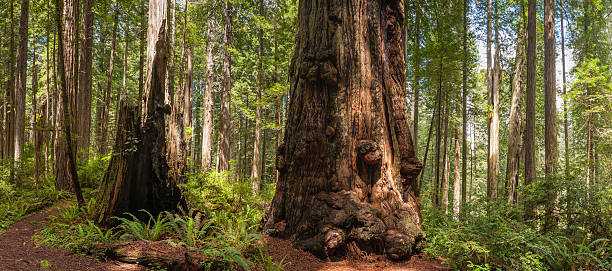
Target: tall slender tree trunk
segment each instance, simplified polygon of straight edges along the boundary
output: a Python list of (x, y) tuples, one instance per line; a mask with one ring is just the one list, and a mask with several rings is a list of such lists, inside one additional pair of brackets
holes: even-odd
[[(528, 186), (536, 182), (535, 138), (535, 107), (536, 95), (535, 94), (536, 80), (536, 0), (528, 0), (528, 17), (527, 30), (528, 34), (527, 53), (527, 77), (526, 100), (526, 121), (524, 146), (525, 150), (525, 186)], [(529, 198), (528, 189), (525, 193), (525, 218), (529, 220), (533, 218), (534, 214), (534, 208), (533, 203)]]
[[(10, 27), (9, 57), (8, 66), (9, 79), (7, 85), (8, 85), (6, 93), (7, 99), (4, 110), (4, 117), (6, 136), (4, 141), (5, 145), (4, 150), (4, 158), (14, 158), (15, 147), (14, 143), (15, 139), (15, 52), (14, 15), (14, 1), (11, 0), (9, 5), (10, 13)], [(10, 182), (15, 183), (13, 168), (11, 169), (10, 176)]]
[[(96, 98), (96, 105), (95, 126), (96, 148), (96, 153), (102, 154), (102, 136), (104, 112), (106, 96), (106, 89), (103, 85), (102, 81), (99, 81), (97, 84), (99, 90), (99, 94), (101, 97)], [(100, 38), (99, 42), (100, 46), (100, 50), (99, 54), (102, 56), (105, 56), (106, 48), (106, 44), (105, 33), (101, 31), (100, 34)], [(106, 74), (105, 65), (102, 58), (98, 61), (99, 65), (99, 69), (101, 74)]]
[(18, 165), (25, 143), (25, 128), (26, 84), (27, 79), (26, 75), (27, 67), (28, 37), (29, 2), (29, 0), (21, 0), (21, 10), (19, 28), (19, 38), (17, 46), (17, 56), (15, 84), (14, 88), (15, 92), (14, 97), (15, 101), (14, 106), (14, 153), (13, 158), (15, 162), (15, 165)]
[(36, 192), (38, 193), (39, 183), (39, 168), (40, 160), (41, 144), (39, 144), (40, 138), (38, 134), (38, 125), (39, 120), (37, 117), (38, 112), (37, 103), (38, 81), (38, 73), (36, 59), (37, 61), (37, 51), (36, 44), (34, 41), (33, 45), (32, 72), (32, 128), (31, 126), (32, 134), (32, 142), (34, 145), (34, 176)]
[(63, 28), (58, 27), (58, 43), (59, 53), (58, 72), (60, 76), (59, 81), (60, 88), (58, 106), (58, 126), (62, 128), (61, 133), (56, 136), (56, 189), (61, 190), (80, 190), (80, 187), (70, 187), (79, 182), (76, 175), (76, 165), (74, 165), (74, 173), (72, 167), (76, 160), (76, 148), (77, 144), (76, 137), (70, 137), (74, 132), (78, 130), (75, 119), (77, 114), (77, 110), (76, 99), (78, 87), (78, 35), (79, 0), (64, 0), (62, 18), (63, 24)]
[[(77, 46), (75, 45), (78, 32), (76, 21), (78, 17), (78, 0), (64, 0), (64, 4), (62, 8), (61, 0), (55, 0), (56, 6), (56, 23), (59, 39), (58, 38), (59, 58), (58, 68), (61, 99), (63, 137), (58, 136), (58, 141), (63, 141), (63, 145), (56, 144), (58, 153), (63, 152), (56, 161), (56, 189), (62, 189), (71, 186), (76, 196), (79, 207), (83, 207), (84, 202), (78, 178), (76, 163), (76, 155), (73, 149), (74, 143), (71, 136), (72, 130), (72, 121), (70, 117), (74, 115), (75, 107), (70, 102), (69, 96), (76, 96), (75, 89), (78, 82), (74, 76), (76, 72), (76, 63)], [(64, 32), (64, 25), (68, 29)], [(67, 85), (71, 82), (71, 88)], [(66, 47), (64, 42), (69, 43)], [(71, 80), (67, 79), (72, 76)]]
[[(455, 121), (454, 128), (455, 126), (455, 136), (454, 159), (454, 170), (453, 193), (453, 218), (458, 221), (460, 213), (460, 203), (462, 202), (461, 195), (461, 181), (460, 156), (461, 148), (460, 143), (462, 136), (462, 134), (460, 130), (458, 121)], [(459, 115), (459, 108), (458, 105), (456, 111)]]
[[(275, 83), (280, 84), (279, 78), (278, 65), (278, 35), (277, 31), (278, 25), (278, 0), (274, 0), (273, 30), (274, 42), (274, 79)], [(283, 95), (279, 95), (277, 98), (276, 111), (276, 122), (277, 126), (276, 135), (276, 144), (275, 153), (280, 145), (281, 146), (283, 129), (282, 125), (283, 107)], [(278, 183), (280, 172), (277, 170), (275, 170), (275, 183)]]
[(129, 27), (127, 23), (124, 29), (124, 47), (123, 64), (122, 87), (117, 90), (116, 108), (115, 112), (116, 118), (115, 117), (116, 123), (115, 127), (118, 127), (120, 108), (120, 104), (124, 102), (126, 96), (127, 90), (127, 79), (128, 65), (129, 43)]
[[(440, 107), (439, 102), (440, 104), (441, 89), (438, 89), (436, 95), (434, 109), (431, 116), (430, 121), (430, 125), (427, 138), (425, 152), (423, 160), (423, 165), (427, 165), (428, 154), (430, 149), (429, 147), (433, 130), (434, 122), (435, 122), (436, 114)], [(423, 179), (425, 174), (422, 170), (420, 174), (420, 178), (418, 182), (418, 188), (417, 193), (418, 191), (419, 195), (422, 188)]]
[(91, 122), (92, 102), (92, 71), (93, 59), (94, 11), (93, 13), (94, 0), (82, 0), (83, 12), (81, 22), (81, 33), (80, 38), (83, 43), (80, 49), (79, 79), (77, 97), (77, 113), (76, 120), (78, 124), (76, 132), (78, 136), (77, 150), (80, 158), (86, 160), (89, 155)]
[[(570, 160), (569, 135), (568, 115), (567, 111), (568, 109), (566, 95), (566, 77), (565, 54), (565, 40), (564, 17), (565, 12), (564, 9), (564, 4), (563, 0), (560, 0), (561, 32), (561, 44), (562, 66), (563, 98), (564, 140), (564, 150), (565, 168), (564, 166), (565, 174), (565, 180), (570, 182), (570, 173), (569, 169), (570, 165), (569, 158)], [(573, 212), (573, 205), (568, 196), (573, 194), (571, 187), (572, 186), (568, 186), (566, 193), (568, 195), (567, 206), (567, 223), (569, 227), (573, 222), (571, 216)]]
[(557, 226), (558, 220), (558, 200), (555, 186), (557, 185), (556, 178), (558, 158), (557, 135), (557, 119), (556, 96), (556, 71), (555, 66), (556, 58), (555, 43), (554, 0), (544, 0), (544, 49), (545, 53), (544, 62), (545, 96), (545, 170), (547, 183), (550, 184), (546, 206), (546, 214), (544, 226), (544, 231), (554, 230)]
[(213, 69), (215, 65), (214, 60), (215, 59), (213, 54), (215, 38), (214, 26), (214, 20), (211, 15), (208, 23), (206, 53), (206, 84), (204, 88), (203, 106), (202, 133), (202, 170), (210, 170), (212, 167), (212, 157), (214, 124), (213, 123), (214, 119), (213, 98), (214, 73)]
[[(488, 77), (491, 81), (488, 97), (489, 112), (488, 113), (488, 151), (487, 184), (487, 196), (490, 198), (497, 198), (499, 163), (499, 108), (500, 70), (501, 70), (500, 63), (499, 22), (498, 24), (498, 2), (495, 0), (495, 56), (492, 74)], [(490, 40), (489, 42), (488, 54), (490, 54)], [(489, 0), (489, 9), (490, 7), (491, 0)]]
[(435, 175), (435, 179), (433, 187), (433, 192), (434, 194), (432, 198), (434, 207), (438, 207), (440, 203), (439, 200), (440, 196), (440, 192), (439, 188), (440, 184), (440, 156), (442, 133), (442, 126), (441, 113), (443, 106), (442, 100), (442, 95), (447, 95), (442, 92), (442, 72), (443, 66), (442, 57), (440, 56), (439, 70), (438, 91), (438, 101), (436, 137), (436, 152), (434, 165)]
[(143, 98), (144, 86), (144, 68), (145, 48), (147, 27), (146, 25), (147, 17), (145, 17), (146, 1), (147, 0), (143, 0), (140, 4), (140, 16), (143, 18), (140, 20), (139, 45), (139, 68), (138, 73), (139, 71), (138, 84), (138, 92), (137, 109), (140, 115), (142, 111)]
[(283, 237), (295, 236), (297, 246), (309, 250), (322, 257), (332, 257), (339, 252), (346, 251), (385, 252), (391, 259), (404, 259), (417, 252), (423, 236), (420, 213), (416, 191), (416, 179), (422, 167), (416, 157), (410, 131), (405, 90), (405, 62), (402, 35), (404, 16), (403, 1), (359, 1), (355, 3), (320, 0), (322, 1), (299, 1), (295, 52), (290, 69), (290, 100), (285, 137), (277, 155), (277, 165), (280, 175), (266, 228), (275, 227)]
[[(255, 193), (259, 190), (261, 173), (260, 174), (261, 156), (260, 157), (261, 142), (262, 112), (261, 105), (262, 101), (263, 77), (263, 29), (260, 24), (258, 31), (258, 39), (259, 43), (258, 50), (258, 68), (256, 78), (257, 98), (256, 103), (255, 126), (253, 149), (253, 157), (251, 175), (253, 179), (252, 188), (252, 192)], [(259, 16), (263, 21), (264, 15), (264, 0), (259, 0)]]
[(448, 132), (450, 99), (446, 93), (443, 124), (444, 128), (443, 133), (443, 140), (442, 173), (441, 193), (441, 205), (442, 209), (446, 214), (448, 211), (448, 201), (450, 169), (449, 163), (448, 146), (448, 140), (449, 136)]
[(412, 87), (413, 91), (412, 108), (411, 114), (412, 128), (413, 142), (415, 147), (415, 151), (418, 156), (418, 134), (419, 112), (419, 92), (420, 82), (419, 84), (420, 77), (419, 75), (421, 62), (420, 45), (420, 41), (421, 31), (420, 27), (421, 19), (421, 11), (420, 0), (416, 0), (416, 15), (415, 22), (414, 41), (415, 47), (413, 53), (414, 57)]
[[(520, 163), (519, 165), (521, 144), (521, 130), (522, 126), (521, 111), (523, 79), (523, 70), (525, 63), (524, 44), (526, 37), (526, 33), (524, 24), (519, 24), (515, 58), (514, 68), (512, 76), (511, 93), (511, 104), (509, 126), (508, 147), (506, 173), (506, 182), (505, 189), (508, 203), (512, 203), (516, 201), (514, 197), (517, 188), (516, 185), (518, 183)], [(523, 14), (522, 9), (521, 7), (521, 14)]]
[(102, 124), (101, 135), (99, 145), (99, 153), (103, 155), (107, 154), (108, 134), (108, 129), (110, 109), (110, 100), (114, 67), (114, 62), (116, 45), (118, 26), (119, 19), (118, 18), (119, 12), (119, 8), (118, 3), (115, 3), (114, 19), (113, 34), (111, 43), (108, 76), (106, 90), (104, 96), (104, 107), (102, 119)]
[[(467, 188), (467, 99), (468, 91), (467, 87), (468, 73), (468, 55), (467, 38), (468, 30), (467, 26), (468, 18), (467, 20), (468, 6), (468, 0), (464, 0), (463, 13), (463, 50), (462, 73), (462, 142), (462, 170), (461, 177), (462, 181), (461, 186), (461, 203), (465, 204), (466, 200)], [(462, 210), (465, 208), (461, 208)]]
[(225, 1), (224, 16), (224, 40), (222, 75), (222, 93), (220, 119), (218, 160), (217, 171), (226, 171), (230, 169), (229, 163), (231, 151), (230, 141), (231, 131), (230, 105), (231, 99), (231, 56), (232, 28), (233, 4), (229, 1)]

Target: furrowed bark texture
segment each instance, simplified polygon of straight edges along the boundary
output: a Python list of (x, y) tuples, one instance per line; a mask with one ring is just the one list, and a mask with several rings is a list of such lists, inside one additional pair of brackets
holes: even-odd
[(230, 144), (231, 130), (231, 115), (230, 111), (231, 91), (231, 54), (230, 50), (232, 39), (232, 26), (233, 6), (230, 1), (225, 1), (224, 20), (224, 37), (223, 41), (225, 47), (223, 51), (222, 78), (222, 91), (221, 110), (219, 120), (219, 142), (217, 170), (220, 171), (226, 171), (230, 169), (230, 163), (231, 148)]
[[(526, 122), (524, 142), (525, 156), (525, 187), (536, 182), (535, 151), (535, 102), (536, 96), (535, 94), (536, 80), (536, 0), (528, 0), (528, 22), (527, 26), (528, 36), (527, 50), (526, 54), (527, 58), (526, 114)], [(527, 199), (524, 203), (525, 205), (525, 218), (529, 219), (533, 218), (534, 212), (533, 203)], [(528, 198), (529, 190), (526, 190), (525, 198)]]
[[(556, 70), (555, 66), (556, 58), (555, 41), (554, 4), (554, 0), (544, 0), (544, 52), (545, 50), (544, 65), (545, 100), (545, 171), (547, 183), (551, 185), (556, 182), (556, 178), (558, 159), (557, 125), (556, 88)], [(546, 211), (544, 227), (544, 231), (552, 230), (556, 228), (558, 223), (558, 198), (555, 188), (548, 189), (548, 194), (546, 206)]]
[(283, 237), (296, 236), (296, 247), (308, 250), (322, 257), (333, 257), (361, 251), (383, 253), (393, 259), (407, 258), (419, 250), (423, 236), (416, 181), (422, 166), (417, 160), (410, 133), (405, 95), (405, 61), (402, 39), (403, 1), (364, 1), (342, 2), (318, 0), (320, 1), (300, 1), (295, 53), (290, 70), (290, 100), (284, 142), (278, 148), (276, 166), (280, 173), (276, 192), (265, 228), (276, 228)]
[(139, 210), (144, 209), (155, 215), (163, 211), (175, 210), (181, 201), (180, 191), (175, 184), (180, 181), (169, 176), (169, 171), (177, 172), (171, 166), (175, 164), (171, 156), (167, 157), (166, 128), (165, 116), (171, 113), (171, 109), (164, 102), (165, 96), (164, 92), (167, 62), (168, 27), (167, 23), (169, 0), (149, 0), (149, 18), (147, 46), (147, 75), (146, 79), (144, 116), (141, 123), (139, 119), (138, 106), (124, 106), (121, 111), (114, 152), (118, 154), (112, 157), (105, 175), (98, 197), (99, 206), (97, 216), (97, 222), (104, 224), (113, 224), (112, 217), (121, 215), (125, 212), (130, 212), (138, 216), (145, 216)]
[(25, 117), (26, 95), (26, 80), (28, 41), (28, 28), (29, 6), (29, 0), (23, 0), (21, 3), (21, 11), (19, 27), (19, 37), (17, 49), (17, 62), (15, 82), (15, 93), (14, 95), (15, 99), (14, 108), (15, 112), (14, 125), (15, 129), (14, 136), (14, 155), (13, 157), (16, 163), (20, 160), (25, 144)]
[(94, 0), (83, 0), (83, 11), (81, 23), (81, 33), (80, 38), (83, 43), (80, 49), (80, 59), (77, 98), (77, 112), (79, 112), (76, 117), (77, 125), (78, 142), (77, 149), (80, 158), (84, 160), (88, 158), (90, 142), (91, 127), (92, 95), (92, 76), (93, 54), (94, 13), (92, 9), (94, 5)]
[(523, 77), (523, 69), (525, 65), (525, 59), (524, 44), (526, 37), (525, 26), (520, 26), (518, 33), (518, 42), (517, 40), (514, 68), (512, 78), (511, 93), (511, 103), (509, 127), (508, 146), (506, 174), (506, 182), (505, 189), (508, 203), (512, 203), (516, 201), (515, 194), (518, 185), (520, 161), (521, 133), (522, 125), (521, 112)]
[[(58, 127), (62, 127), (65, 118), (68, 118), (69, 124), (74, 130), (72, 132), (77, 130), (74, 119), (76, 116), (76, 103), (75, 98), (78, 85), (78, 71), (77, 73), (78, 48), (77, 44), (78, 40), (78, 29), (79, 5), (78, 0), (64, 0), (62, 20), (63, 24), (63, 35), (61, 36), (64, 48), (58, 53), (63, 54), (65, 75), (66, 95), (58, 95), (59, 100), (57, 110), (58, 114), (57, 123)], [(64, 131), (60, 130), (56, 138), (56, 182), (55, 187), (59, 190), (73, 190), (70, 178), (70, 159), (64, 150), (68, 148), (66, 143), (68, 138)], [(74, 148), (72, 148), (73, 155), (76, 154), (76, 136), (70, 139)]]
[(203, 107), (202, 132), (202, 170), (206, 171), (211, 169), (212, 165), (212, 158), (213, 138), (214, 126), (213, 122), (214, 120), (213, 95), (214, 73), (213, 69), (215, 64), (213, 52), (215, 39), (214, 26), (214, 20), (210, 19), (208, 23), (206, 53), (206, 84), (204, 92)]

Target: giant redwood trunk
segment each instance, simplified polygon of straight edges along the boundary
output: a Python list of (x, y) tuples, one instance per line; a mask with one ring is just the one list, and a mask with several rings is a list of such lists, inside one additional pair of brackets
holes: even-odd
[(149, 22), (147, 36), (147, 72), (145, 92), (145, 105), (142, 120), (139, 115), (137, 106), (124, 106), (121, 110), (114, 151), (117, 155), (112, 157), (104, 177), (98, 198), (100, 205), (98, 209), (97, 222), (105, 224), (113, 223), (112, 217), (128, 212), (138, 215), (143, 215), (139, 210), (144, 209), (155, 215), (162, 211), (176, 209), (180, 201), (180, 191), (176, 185), (178, 180), (171, 177), (169, 172), (176, 172), (172, 165), (178, 164), (167, 153), (165, 116), (171, 112), (170, 106), (164, 103), (168, 45), (168, 0), (149, 0)]
[(385, 253), (391, 259), (403, 259), (417, 252), (423, 239), (423, 231), (417, 193), (416, 179), (422, 167), (416, 157), (409, 128), (405, 90), (405, 61), (402, 39), (403, 1), (345, 1), (316, 0), (312, 1), (300, 1), (295, 51), (290, 70), (290, 101), (284, 141), (278, 148), (276, 164), (280, 174), (266, 228), (275, 228), (282, 237), (296, 236), (296, 246), (310, 251), (322, 257), (332, 257), (361, 252)]

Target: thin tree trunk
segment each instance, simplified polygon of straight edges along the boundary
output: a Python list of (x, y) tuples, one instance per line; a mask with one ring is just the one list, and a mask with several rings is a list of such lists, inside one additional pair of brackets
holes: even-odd
[(145, 51), (146, 35), (147, 29), (146, 22), (147, 18), (145, 16), (146, 1), (142, 1), (144, 2), (140, 4), (140, 14), (142, 18), (140, 22), (139, 49), (139, 68), (138, 73), (139, 71), (138, 84), (138, 92), (137, 109), (139, 113), (142, 112), (143, 97), (144, 87), (144, 63)]
[(37, 61), (37, 54), (36, 43), (33, 43), (33, 48), (32, 71), (32, 115), (33, 119), (32, 124), (32, 141), (34, 145), (34, 176), (36, 192), (38, 193), (39, 185), (39, 169), (41, 146), (39, 143), (40, 138), (38, 135), (38, 121), (37, 115), (38, 111), (37, 104), (38, 80), (38, 75), (36, 59)]
[(449, 182), (449, 177), (450, 173), (448, 149), (448, 140), (449, 136), (448, 132), (449, 114), (450, 101), (446, 93), (445, 104), (444, 117), (443, 126), (444, 124), (443, 136), (443, 152), (442, 163), (443, 167), (442, 176), (443, 179), (441, 185), (442, 194), (441, 197), (441, 205), (442, 209), (446, 214), (448, 211), (448, 204)]
[(558, 201), (557, 194), (553, 185), (556, 185), (556, 178), (558, 158), (557, 135), (557, 120), (556, 97), (556, 73), (555, 64), (556, 60), (555, 47), (554, 0), (544, 0), (544, 47), (545, 54), (544, 61), (545, 101), (545, 171), (547, 184), (550, 184), (550, 189), (547, 189), (548, 194), (544, 227), (544, 231), (550, 231), (556, 229), (558, 221), (558, 211), (557, 207)]
[[(69, 102), (67, 72), (66, 67), (71, 69), (72, 73), (76, 73), (76, 68), (72, 67), (77, 63), (73, 60), (67, 62), (65, 58), (76, 55), (77, 51), (74, 45), (64, 48), (64, 39), (68, 42), (76, 42), (77, 34), (75, 30), (77, 26), (74, 14), (78, 15), (78, 0), (65, 0), (63, 8), (64, 14), (62, 14), (62, 5), (61, 0), (55, 0), (56, 6), (56, 23), (59, 38), (58, 42), (59, 54), (58, 72), (60, 76), (59, 81), (62, 105), (61, 105), (63, 114), (62, 119), (62, 124), (64, 136), (64, 146), (58, 148), (58, 153), (63, 150), (67, 164), (60, 160), (57, 161), (58, 173), (67, 169), (58, 169), (67, 166), (68, 174), (64, 177), (69, 179), (72, 187), (77, 199), (78, 206), (83, 208), (84, 202), (78, 178), (75, 153), (73, 150), (73, 141), (71, 135), (71, 113), (74, 109)], [(56, 182), (56, 186), (60, 185), (65, 182), (59, 178)], [(62, 27), (73, 28), (65, 33)], [(77, 86), (76, 81), (72, 80), (73, 86)], [(68, 64), (72, 61), (72, 65)]]
[[(423, 165), (427, 165), (427, 161), (429, 150), (430, 141), (432, 134), (435, 119), (437, 111), (439, 110), (440, 105), (439, 105), (441, 93), (441, 89), (438, 89), (438, 90), (436, 94), (434, 109), (431, 116), (430, 120), (430, 124), (426, 145), (425, 152), (423, 160)], [(422, 188), (423, 179), (425, 174), (423, 170), (420, 174), (420, 179), (418, 183), (418, 192), (420, 195), (420, 192)]]
[(214, 77), (213, 79), (214, 74), (213, 67), (215, 66), (213, 53), (215, 40), (214, 25), (214, 21), (211, 15), (208, 23), (206, 53), (206, 84), (204, 88), (203, 109), (202, 132), (202, 170), (206, 171), (212, 169), (212, 157), (214, 120), (213, 97), (214, 89), (213, 91)]
[(412, 128), (413, 142), (415, 147), (415, 151), (418, 156), (418, 134), (419, 112), (419, 88), (420, 86), (419, 81), (420, 79), (419, 74), (421, 62), (420, 45), (420, 40), (421, 32), (420, 27), (421, 15), (421, 11), (420, 0), (416, 1), (416, 14), (415, 25), (414, 38), (415, 46), (414, 50), (413, 77), (412, 87), (413, 91), (412, 110), (411, 114)]
[(123, 66), (122, 85), (121, 89), (118, 89), (117, 94), (115, 114), (116, 126), (117, 127), (119, 119), (120, 108), (120, 104), (123, 103), (126, 96), (127, 90), (127, 77), (128, 65), (129, 43), (129, 26), (126, 24), (124, 31), (124, 47)]
[(231, 1), (226, 1), (224, 11), (224, 40), (222, 76), (222, 82), (223, 88), (222, 93), (220, 119), (218, 161), (217, 171), (226, 171), (230, 169), (229, 163), (231, 151), (230, 141), (231, 131), (230, 105), (231, 97), (231, 53), (230, 51), (232, 39), (232, 26), (233, 6)]
[(433, 190), (434, 194), (432, 198), (434, 207), (438, 207), (439, 205), (440, 192), (439, 188), (440, 184), (440, 156), (442, 133), (441, 133), (442, 129), (441, 112), (443, 107), (442, 100), (442, 72), (443, 64), (442, 59), (440, 56), (439, 71), (439, 82), (438, 91), (439, 95), (438, 100), (437, 120), (436, 137), (436, 154), (434, 170), (435, 170), (435, 180)]
[[(491, 81), (491, 86), (489, 90), (488, 97), (489, 112), (488, 113), (488, 146), (487, 189), (487, 196), (490, 198), (497, 198), (498, 179), (497, 175), (499, 171), (499, 109), (500, 67), (500, 54), (499, 31), (497, 0), (495, 0), (495, 55), (493, 71), (489, 78)], [(488, 46), (488, 55), (490, 52), (490, 35), (488, 34), (489, 39)], [(489, 9), (490, 7), (491, 0), (489, 0)]]
[[(563, 0), (560, 0), (560, 4), (561, 28), (561, 49), (562, 61), (563, 99), (564, 139), (565, 178), (566, 181), (570, 181), (570, 173), (569, 169), (570, 165), (569, 158), (570, 151), (569, 144), (568, 112), (567, 111), (568, 109), (566, 95), (567, 94), (566, 89), (566, 77), (565, 54), (565, 45), (564, 12), (564, 4)], [(568, 226), (573, 223), (571, 215), (573, 211), (573, 204), (569, 199), (569, 195), (572, 195), (573, 191), (569, 185), (566, 192), (568, 196), (567, 205), (567, 222)]]
[[(506, 182), (505, 189), (508, 203), (512, 203), (516, 200), (514, 196), (517, 188), (515, 183), (518, 183), (520, 163), (519, 162), (521, 145), (520, 142), (522, 138), (521, 133), (522, 124), (521, 121), (521, 111), (523, 79), (524, 57), (524, 43), (526, 36), (525, 26), (523, 24), (519, 24), (519, 28), (517, 32), (518, 37), (516, 46), (516, 50), (514, 68), (512, 76), (511, 95), (511, 105), (509, 125), (508, 147), (507, 160)], [(521, 14), (523, 14), (522, 9), (521, 7)]]
[[(259, 43), (258, 50), (258, 68), (256, 78), (257, 98), (256, 103), (255, 122), (255, 126), (253, 148), (253, 156), (251, 176), (253, 178), (252, 191), (255, 195), (259, 189), (261, 173), (260, 172), (261, 158), (260, 154), (261, 142), (261, 133), (262, 121), (261, 110), (263, 82), (263, 29), (260, 24), (258, 31), (258, 39)], [(259, 0), (259, 16), (263, 21), (264, 15), (264, 0)]]
[[(536, 95), (535, 94), (536, 80), (536, 0), (528, 0), (528, 23), (527, 30), (528, 34), (527, 53), (527, 77), (526, 100), (526, 116), (525, 139), (524, 145), (525, 151), (525, 187), (536, 182), (535, 137), (535, 103)], [(534, 214), (534, 208), (533, 204), (529, 198), (529, 191), (525, 191), (525, 218), (528, 220), (533, 218)]]
[[(101, 81), (97, 83), (100, 95), (96, 101), (96, 115), (94, 123), (95, 123), (95, 129), (97, 153), (102, 154), (102, 140), (103, 120), (106, 97), (106, 89)], [(99, 42), (101, 51), (99, 52), (100, 56), (105, 56), (106, 48), (106, 41), (104, 36), (104, 32), (100, 31), (100, 38)], [(106, 74), (105, 66), (102, 58), (98, 61), (99, 65), (99, 69), (101, 74)]]
[(467, 186), (467, 99), (468, 91), (467, 86), (468, 72), (468, 57), (467, 38), (468, 30), (467, 26), (468, 0), (464, 0), (463, 13), (463, 45), (462, 78), (463, 79), (462, 84), (462, 170), (461, 177), (462, 181), (461, 188), (461, 202), (463, 206), (466, 202)]
[(92, 100), (92, 71), (93, 59), (94, 11), (93, 13), (94, 0), (82, 0), (83, 10), (81, 25), (82, 30), (80, 38), (84, 44), (80, 47), (79, 82), (77, 94), (77, 111), (78, 113), (76, 117), (77, 125), (75, 130), (78, 135), (78, 139), (77, 150), (80, 158), (84, 160), (88, 159), (89, 155), (91, 122)]
[[(18, 164), (25, 145), (25, 127), (26, 85), (26, 81), (28, 42), (28, 30), (29, 8), (29, 0), (21, 0), (21, 10), (19, 28), (19, 38), (17, 46), (17, 56), (15, 84), (14, 88), (15, 92), (14, 97), (14, 147), (14, 153), (13, 157), (16, 167)], [(16, 178), (15, 182), (19, 185)]]
[(118, 3), (115, 3), (114, 19), (113, 34), (111, 43), (109, 65), (107, 84), (105, 93), (104, 98), (104, 109), (102, 119), (102, 127), (100, 140), (99, 145), (99, 153), (103, 155), (107, 154), (108, 130), (109, 119), (110, 109), (110, 100), (114, 67), (114, 63), (116, 44), (118, 26), (119, 18), (118, 20), (119, 11), (119, 7)]
[[(460, 143), (462, 136), (461, 132), (459, 128), (459, 122), (455, 121), (455, 137), (454, 160), (454, 170), (453, 193), (453, 217), (455, 220), (459, 220), (460, 208), (460, 202), (462, 202), (461, 195), (461, 182), (460, 159), (460, 155), (461, 150)], [(459, 108), (458, 105), (456, 111), (458, 115), (459, 112)]]
[[(7, 91), (7, 98), (8, 102), (5, 106), (4, 114), (6, 135), (5, 139), (4, 158), (14, 158), (15, 147), (14, 143), (15, 139), (15, 70), (15, 52), (14, 15), (14, 1), (11, 0), (9, 5), (10, 11), (10, 26), (9, 59), (8, 63), (9, 77)], [(10, 183), (15, 183), (14, 172), (13, 168), (11, 166), (10, 179)]]

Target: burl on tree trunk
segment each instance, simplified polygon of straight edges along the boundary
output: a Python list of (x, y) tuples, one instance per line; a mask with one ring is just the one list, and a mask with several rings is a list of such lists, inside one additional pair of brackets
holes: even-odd
[(405, 62), (401, 31), (404, 16), (403, 1), (342, 1), (317, 0), (299, 2), (299, 10), (295, 52), (290, 69), (290, 101), (284, 141), (278, 148), (276, 164), (280, 175), (265, 229), (274, 229), (283, 237), (296, 237), (296, 246), (310, 251), (322, 257), (334, 257), (362, 251), (385, 254), (392, 259), (403, 259), (418, 252), (424, 236), (417, 196), (416, 179), (422, 167), (416, 157), (409, 128), (405, 95)]

